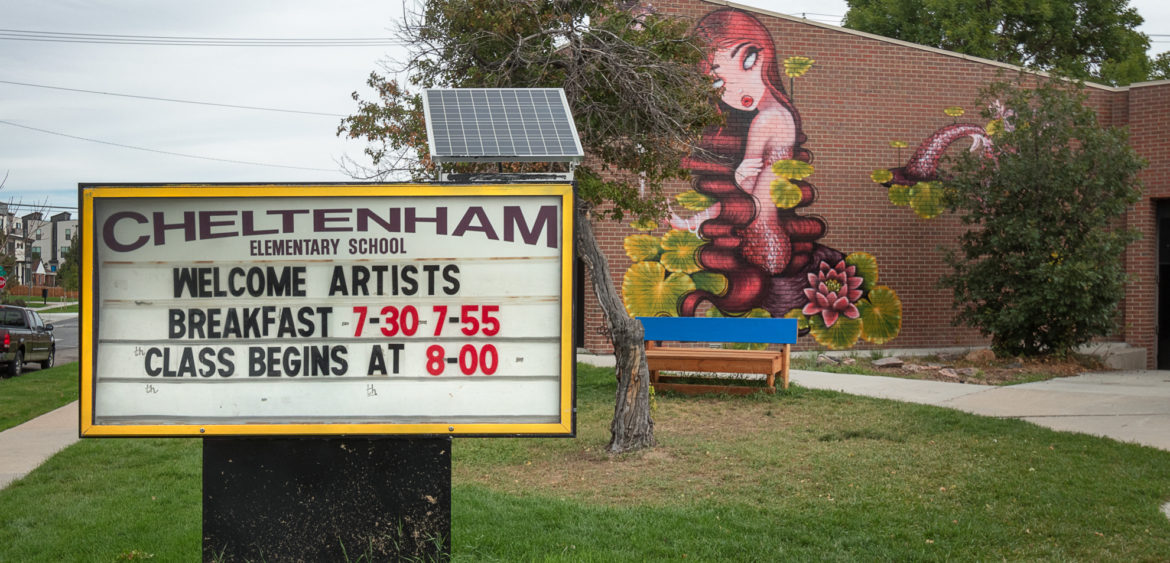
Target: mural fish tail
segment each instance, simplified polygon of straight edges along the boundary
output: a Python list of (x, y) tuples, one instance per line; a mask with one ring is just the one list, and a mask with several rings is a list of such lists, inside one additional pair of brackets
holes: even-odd
[(951, 145), (962, 139), (970, 137), (973, 141), (971, 151), (979, 150), (990, 151), (991, 141), (985, 128), (977, 124), (965, 123), (958, 123), (942, 127), (922, 142), (904, 166), (888, 169), (892, 174), (891, 178), (882, 184), (887, 187), (895, 185), (912, 186), (921, 182), (931, 182), (939, 179), (939, 167), (942, 156)]

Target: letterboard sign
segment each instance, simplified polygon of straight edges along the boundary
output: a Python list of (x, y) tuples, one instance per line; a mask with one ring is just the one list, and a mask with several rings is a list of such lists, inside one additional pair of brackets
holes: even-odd
[(81, 434), (87, 436), (339, 435), (356, 434), (443, 435), (572, 435), (574, 431), (572, 319), (573, 199), (570, 185), (245, 185), (81, 186), (80, 192), (83, 226)]

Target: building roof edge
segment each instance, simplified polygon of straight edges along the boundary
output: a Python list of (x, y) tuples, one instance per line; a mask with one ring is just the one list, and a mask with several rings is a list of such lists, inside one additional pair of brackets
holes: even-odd
[(1128, 88), (1135, 88), (1155, 86), (1161, 86), (1170, 85), (1170, 79), (1165, 79), (1163, 80), (1150, 81), (1142, 82), (1138, 82), (1128, 85)]
[[(704, 3), (718, 5), (764, 15), (813, 26), (836, 32), (840, 32), (874, 40), (974, 62), (1045, 77), (1052, 77), (1050, 73), (1030, 69), (984, 58), (964, 54), (865, 32), (828, 24), (760, 8), (748, 6), (725, 0), (702, 0)], [(1121, 92), (1126, 91), (1133, 85), (1120, 87), (1101, 84), (1085, 80), (1084, 84), (1088, 87), (1111, 92)], [(1143, 86), (1155, 84), (1166, 81), (1151, 82), (1134, 84)]]

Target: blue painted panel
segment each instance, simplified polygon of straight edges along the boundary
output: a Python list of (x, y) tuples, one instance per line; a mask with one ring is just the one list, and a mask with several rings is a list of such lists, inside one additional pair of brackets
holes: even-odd
[(796, 319), (781, 318), (675, 317), (637, 317), (645, 329), (645, 339), (657, 341), (756, 343), (796, 344), (798, 330)]

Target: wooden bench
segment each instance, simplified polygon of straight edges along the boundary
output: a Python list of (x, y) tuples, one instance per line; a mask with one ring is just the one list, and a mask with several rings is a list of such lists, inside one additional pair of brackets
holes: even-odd
[[(761, 390), (775, 394), (775, 379), (779, 374), (783, 389), (788, 389), (789, 378), (790, 348), (796, 341), (798, 334), (796, 319), (782, 318), (637, 317), (645, 329), (646, 355), (652, 384), (656, 390), (671, 390), (689, 394), (712, 393), (749, 394)], [(659, 375), (661, 371), (756, 374), (763, 374), (766, 378), (766, 387), (738, 385), (717, 385), (680, 382), (678, 376)], [(782, 344), (782, 350), (749, 350), (671, 347), (661, 347), (662, 341), (687, 342), (753, 343)]]

